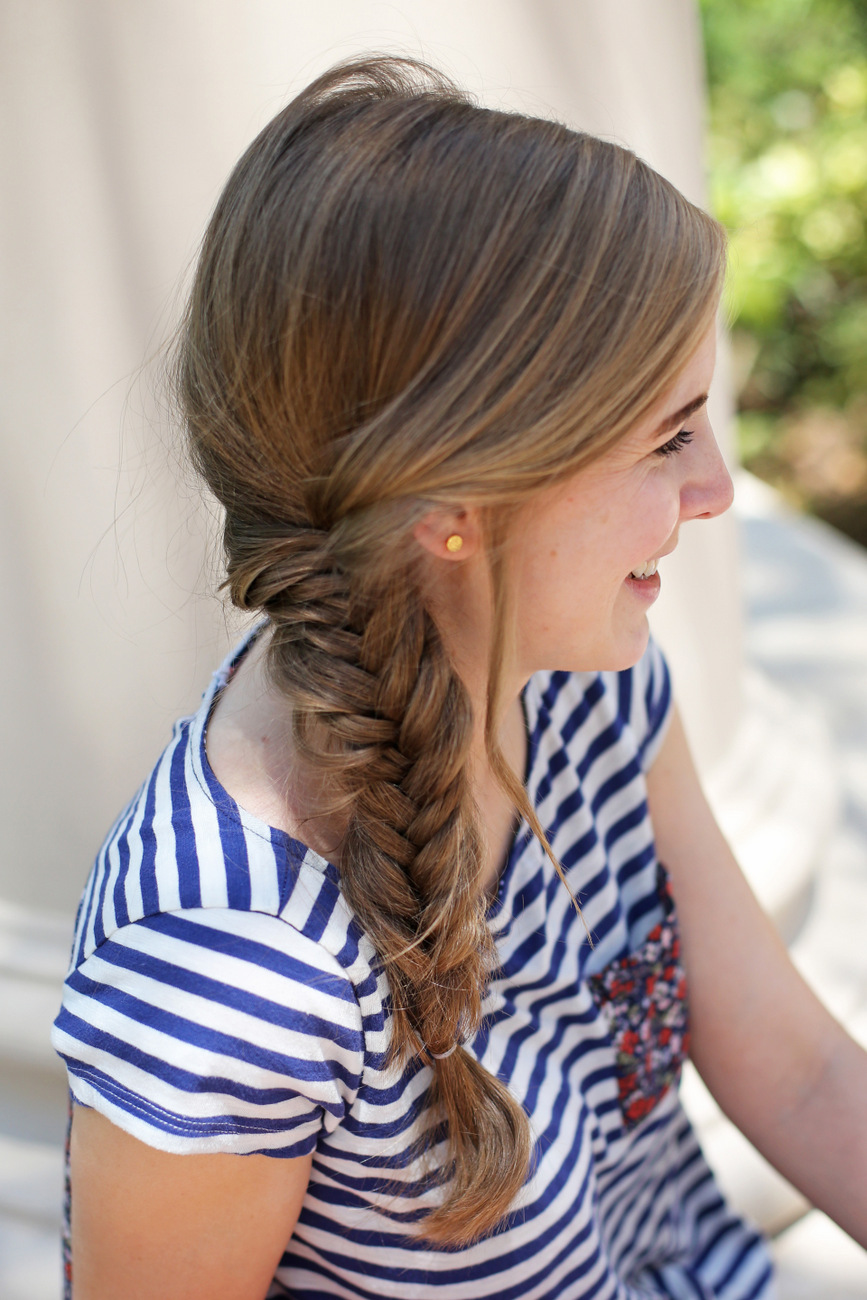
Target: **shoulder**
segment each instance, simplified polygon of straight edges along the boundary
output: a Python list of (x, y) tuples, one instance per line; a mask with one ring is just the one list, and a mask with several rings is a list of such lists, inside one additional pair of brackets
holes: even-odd
[(237, 651), (216, 674), (196, 714), (177, 723), (170, 742), (136, 795), (114, 824), (98, 854), (80, 906), (73, 949), (73, 965), (80, 963), (119, 931), (132, 926), (179, 928), (191, 914), (228, 917), (237, 929), (254, 927), (268, 935), (265, 945), (315, 946), (326, 969), (334, 962), (354, 985), (368, 986), (376, 958), (341, 891), (337, 868), (302, 842), (243, 808), (217, 779), (208, 760), (204, 739), (214, 700), (238, 659)]

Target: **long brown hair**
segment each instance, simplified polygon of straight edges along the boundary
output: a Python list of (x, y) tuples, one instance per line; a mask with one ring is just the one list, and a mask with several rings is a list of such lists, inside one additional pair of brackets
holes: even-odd
[(310, 764), (325, 771), (349, 818), (339, 858), (342, 888), (380, 956), (391, 988), (391, 1059), (400, 1065), (421, 1051), (433, 1070), (422, 1146), (448, 1120), (443, 1201), (422, 1224), (428, 1240), (459, 1246), (497, 1225), (525, 1179), (532, 1145), (519, 1101), (465, 1050), (435, 1060), (477, 1029), (495, 956), (480, 885), (481, 841), (467, 767), (473, 719), (467, 691), (448, 658), (423, 598), (414, 523), (433, 507), (472, 500), (486, 508), (495, 615), (486, 725), (488, 760), (526, 818), (544, 839), (523, 788), (502, 758), (496, 740), (500, 685), (511, 614), (503, 545), (511, 512), (535, 492), (599, 456), (650, 410), (684, 366), (713, 318), (724, 261), (721, 228), (630, 152), (553, 122), (479, 108), (434, 70), (407, 59), (371, 58), (346, 62), (320, 77), (265, 128), (236, 165), (206, 233), (178, 354), (177, 378), (195, 462), (225, 509), (226, 584), (236, 606), (265, 611), (274, 630), (267, 655), (270, 678), (291, 705), (296, 743)]

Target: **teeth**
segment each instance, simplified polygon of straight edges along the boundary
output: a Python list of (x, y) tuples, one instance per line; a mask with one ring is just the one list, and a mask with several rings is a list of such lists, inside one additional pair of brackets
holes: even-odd
[(643, 579), (654, 575), (657, 570), (658, 561), (654, 560), (648, 560), (642, 565), (632, 570), (631, 576), (637, 579)]

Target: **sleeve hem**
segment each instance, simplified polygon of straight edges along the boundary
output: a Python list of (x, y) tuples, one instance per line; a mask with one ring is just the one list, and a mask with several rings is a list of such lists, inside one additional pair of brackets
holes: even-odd
[(119, 1089), (116, 1098), (109, 1096), (91, 1081), (70, 1068), (68, 1072), (70, 1092), (74, 1101), (101, 1114), (117, 1127), (148, 1146), (172, 1154), (263, 1154), (277, 1157), (290, 1158), (308, 1155), (316, 1146), (318, 1130), (297, 1135), (290, 1141), (291, 1135), (285, 1131), (266, 1133), (259, 1131), (242, 1132), (238, 1131), (204, 1132), (198, 1137), (184, 1130), (177, 1117), (163, 1111), (160, 1124), (151, 1123), (144, 1117), (152, 1107), (134, 1094)]

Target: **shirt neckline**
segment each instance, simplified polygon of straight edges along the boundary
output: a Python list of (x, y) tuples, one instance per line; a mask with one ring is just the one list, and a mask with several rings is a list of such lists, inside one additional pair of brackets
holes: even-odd
[(198, 749), (199, 760), (204, 780), (200, 783), (206, 796), (215, 807), (260, 837), (273, 844), (279, 844), (299, 861), (305, 860), (322, 872), (339, 880), (338, 867), (316, 851), (281, 828), (272, 825), (240, 805), (217, 777), (210, 763), (206, 746), (208, 726), (220, 696), (234, 673), (268, 625), (268, 620), (260, 620), (248, 632), (244, 638), (229, 654), (215, 671), (202, 702), (198, 717), (198, 734), (192, 738)]
[[(337, 865), (282, 829), (271, 825), (238, 804), (213, 771), (208, 757), (206, 745), (208, 725), (219, 697), (234, 673), (268, 625), (268, 620), (260, 620), (248, 632), (244, 638), (227, 656), (214, 673), (200, 710), (199, 734), (196, 738), (204, 779), (203, 790), (213, 805), (270, 842), (279, 842), (295, 856), (305, 858), (322, 871), (340, 881), (340, 873)], [(502, 870), (497, 879), (497, 888), (486, 909), (487, 922), (495, 921), (503, 911), (516, 863), (533, 834), (525, 818), (520, 817), (514, 829)], [(539, 747), (539, 728), (544, 706), (538, 695), (534, 702), (536, 719), (531, 727), (527, 698), (532, 686), (532, 677), (519, 695), (526, 741), (524, 770), (522, 781), (526, 793), (530, 798), (530, 784)]]
[[(540, 732), (544, 707), (531, 677), (519, 695), (525, 730), (526, 745), (524, 770), (521, 783), (530, 802), (534, 803), (533, 790), (535, 786), (533, 779), (539, 748)], [(517, 864), (527, 846), (535, 838), (524, 816), (520, 817), (514, 829), (502, 871), (497, 879), (497, 888), (487, 907), (486, 918), (490, 924), (501, 917), (509, 894)], [(530, 708), (532, 703), (535, 718), (531, 725)]]

